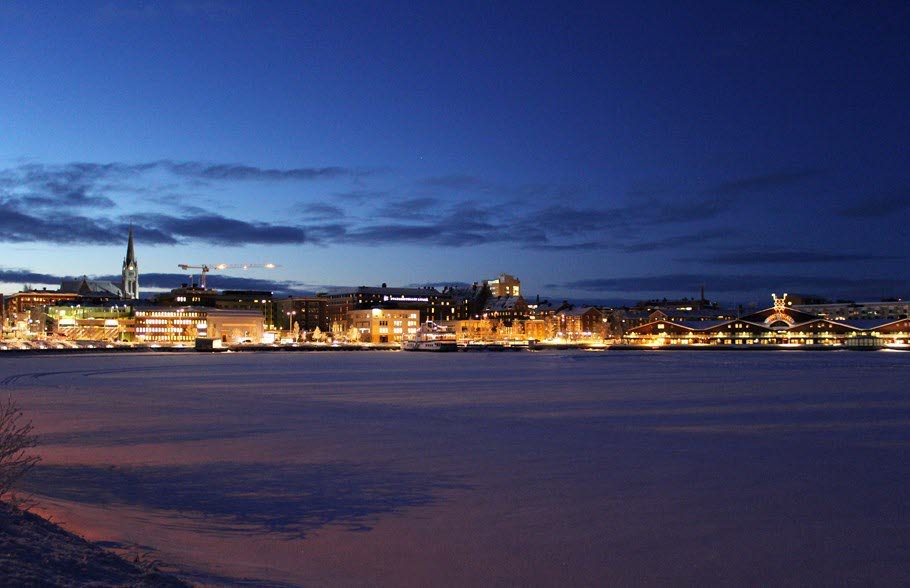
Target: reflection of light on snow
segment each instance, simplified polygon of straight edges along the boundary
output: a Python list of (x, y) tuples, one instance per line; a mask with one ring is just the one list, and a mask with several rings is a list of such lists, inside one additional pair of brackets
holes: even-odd
[[(0, 380), (34, 370), (48, 375), (18, 381), (41, 392), (17, 396), (44, 431), (58, 436), (42, 450), (49, 464), (80, 464), (65, 471), (86, 471), (85, 478), (44, 475), (78, 499), (52, 499), (49, 514), (83, 523), (82, 532), (126, 542), (139, 535), (162, 561), (185, 561), (236, 578), (257, 577), (260, 584), (309, 585), (323, 578), (350, 578), (361, 584), (410, 584), (417, 573), (422, 583), (480, 584), (461, 564), (467, 557), (510, 572), (509, 583), (534, 585), (542, 568), (549, 583), (563, 585), (618, 573), (632, 584), (658, 552), (664, 575), (696, 583), (690, 566), (704, 557), (726, 577), (738, 577), (742, 546), (757, 548), (769, 562), (814, 557), (814, 546), (824, 541), (826, 554), (847, 559), (852, 550), (899, 550), (908, 533), (892, 526), (910, 492), (893, 473), (905, 470), (904, 455), (887, 444), (908, 442), (910, 403), (894, 380), (910, 356), (851, 353), (750, 354), (719, 350), (709, 353), (565, 352), (548, 349), (535, 354), (233, 353), (211, 355), (187, 353), (25, 357), (0, 365)], [(260, 511), (292, 522), (348, 499), (351, 480), (364, 480), (368, 491), (386, 468), (423, 472), (451, 471), (456, 460), (465, 486), (439, 492), (432, 509), (403, 508), (354, 521), (375, 529), (358, 534), (337, 520), (302, 540), (288, 538), (263, 525), (243, 527), (219, 515), (237, 507), (241, 518)], [(822, 499), (821, 508), (810, 507), (813, 525), (779, 524), (784, 541), (764, 542), (769, 521), (806, 514), (806, 493)], [(770, 563), (759, 571), (774, 583), (822, 583), (816, 571), (780, 570)], [(608, 564), (589, 556), (591, 536), (613, 538), (618, 557)], [(669, 538), (655, 531), (653, 513), (688, 522)], [(210, 477), (239, 456), (249, 486), (230, 476)], [(335, 487), (319, 485), (337, 464), (352, 465)], [(873, 508), (851, 513), (850, 507), (873, 494), (890, 497)], [(365, 498), (393, 500), (412, 490), (408, 483)], [(703, 555), (701, 539), (719, 531), (728, 539)], [(181, 505), (220, 509), (210, 516), (162, 507)], [(759, 459), (771, 444), (786, 451), (786, 460)], [(137, 504), (109, 504), (110, 493), (118, 489)], [(558, 531), (558, 544), (550, 536), (523, 531), (543, 527)], [(604, 510), (603, 502), (620, 496), (625, 508)], [(98, 494), (98, 505), (82, 499), (90, 487)], [(558, 559), (575, 562), (568, 570), (547, 564)], [(213, 479), (227, 480), (231, 486), (207, 488)], [(490, 422), (521, 422), (521, 426), (491, 427)], [(666, 442), (682, 447), (682, 452), (662, 450)], [(737, 525), (729, 527), (729, 511), (739, 514)], [(780, 377), (768, 377), (769, 357)], [(824, 443), (803, 443), (806, 432)], [(602, 451), (604, 445), (622, 446), (622, 452)], [(35, 410), (61, 399), (53, 411)], [(863, 485), (845, 483), (862, 473)], [(432, 430), (432, 451), (422, 450)], [(427, 421), (427, 414), (453, 416)], [(524, 508), (512, 508), (519, 493)], [(736, 442), (717, 444), (718, 435)], [(742, 471), (750, 461), (758, 471)], [(848, 524), (856, 533), (839, 533)]]

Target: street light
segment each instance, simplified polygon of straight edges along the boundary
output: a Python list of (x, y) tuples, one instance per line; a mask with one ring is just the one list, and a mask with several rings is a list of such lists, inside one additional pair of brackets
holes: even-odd
[(289, 327), (288, 331), (290, 335), (293, 330), (293, 318), (295, 314), (296, 316), (296, 311), (289, 311), (285, 313), (288, 315), (289, 319)]

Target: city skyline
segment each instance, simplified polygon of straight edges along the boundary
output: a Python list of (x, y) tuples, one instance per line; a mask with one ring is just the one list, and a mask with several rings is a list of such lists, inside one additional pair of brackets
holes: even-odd
[(711, 300), (764, 303), (773, 290), (860, 300), (908, 295), (906, 270), (910, 200), (906, 138), (910, 130), (908, 56), (903, 49), (910, 9), (903, 3), (881, 3), (875, 11), (821, 4), (740, 6), (709, 2), (694, 8), (659, 2), (636, 5), (518, 3), (441, 5), (202, 2), (61, 5), (10, 2), (0, 7), (0, 32), (6, 41), (1, 63), (7, 80), (0, 92), (0, 226), (3, 236), (0, 291), (11, 294), (25, 284), (55, 286), (63, 276), (118, 276), (130, 221), (135, 228), (141, 287), (169, 288), (188, 280), (176, 264), (277, 263), (277, 269), (212, 275), (212, 286), (302, 292), (348, 286), (468, 283), (510, 272), (530, 295), (607, 301), (697, 295), (702, 284)]

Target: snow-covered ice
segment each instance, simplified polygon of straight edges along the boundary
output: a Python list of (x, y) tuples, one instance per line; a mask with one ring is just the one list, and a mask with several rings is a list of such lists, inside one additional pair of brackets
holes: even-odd
[(314, 353), (152, 354), (0, 357), (0, 394), (12, 394), (41, 433), (43, 462), (28, 480), (45, 513), (87, 537), (145, 553), (179, 566), (187, 579), (215, 584), (332, 585), (432, 585), (901, 584), (910, 578), (910, 352), (637, 352), (488, 354)]

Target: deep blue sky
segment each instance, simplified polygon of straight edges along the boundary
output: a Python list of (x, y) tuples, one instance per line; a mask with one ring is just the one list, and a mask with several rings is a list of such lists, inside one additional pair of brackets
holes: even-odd
[(765, 304), (774, 290), (868, 299), (910, 295), (906, 256), (910, 242), (910, 4), (730, 2), (552, 3), (230, 2), (187, 0), (182, 2), (0, 3), (0, 287), (10, 293), (26, 284), (56, 286), (61, 275), (119, 275), (129, 220), (135, 224), (142, 288), (178, 286), (182, 276), (175, 264), (276, 262), (279, 269), (211, 276), (213, 287), (247, 286), (299, 291), (344, 285), (470, 282), (507, 272), (521, 277), (527, 294), (606, 300), (695, 295), (703, 282), (711, 299)]

